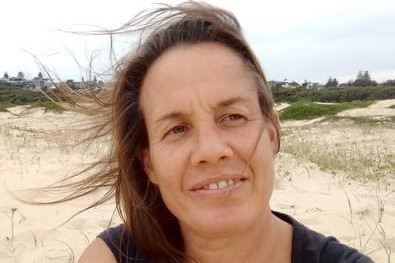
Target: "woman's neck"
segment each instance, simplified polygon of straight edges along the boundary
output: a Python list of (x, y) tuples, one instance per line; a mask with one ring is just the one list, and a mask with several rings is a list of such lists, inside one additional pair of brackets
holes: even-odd
[(183, 232), (187, 254), (200, 263), (237, 262), (269, 262), (290, 263), (292, 244), (292, 227), (287, 223), (278, 218), (270, 212), (263, 221), (255, 226), (245, 230), (242, 234), (226, 235), (214, 238), (210, 237), (206, 237), (197, 233)]

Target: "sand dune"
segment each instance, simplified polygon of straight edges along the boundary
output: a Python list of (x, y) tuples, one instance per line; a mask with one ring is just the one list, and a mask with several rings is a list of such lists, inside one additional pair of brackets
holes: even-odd
[[(389, 122), (372, 127), (359, 126), (350, 120), (328, 121), (322, 119), (305, 122), (287, 122), (283, 124), (283, 151), (276, 162), (276, 184), (272, 202), (273, 209), (287, 213), (316, 230), (331, 235), (371, 256), (377, 262), (395, 262), (395, 176), (393, 171), (395, 146), (394, 123)], [(34, 206), (18, 202), (7, 190), (28, 199), (53, 198), (40, 191), (19, 192), (16, 190), (45, 186), (75, 172), (101, 156), (108, 149), (104, 141), (96, 142), (87, 149), (84, 145), (76, 144), (79, 138), (71, 136), (66, 130), (86, 119), (83, 115), (70, 112), (59, 114), (47, 112), (40, 108), (14, 107), (0, 115), (0, 262), (75, 262), (89, 242), (93, 240), (98, 233), (107, 227), (115, 207), (113, 201), (83, 213), (61, 226), (58, 226), (75, 213), (87, 206), (101, 194), (99, 193), (62, 204)], [(366, 116), (374, 118), (385, 118), (395, 115), (390, 106), (395, 104), (395, 100), (378, 102), (368, 108), (341, 112), (339, 116)], [(313, 158), (328, 156), (327, 163)], [(344, 155), (345, 163), (336, 158)], [(119, 218), (115, 217), (112, 224), (120, 222)]]
[(379, 102), (373, 104), (366, 108), (358, 108), (345, 111), (338, 113), (338, 116), (355, 117), (372, 117), (381, 118), (394, 117), (395, 115), (395, 108), (390, 108), (390, 106), (395, 105), (395, 99), (391, 99), (393, 100), (389, 100), (377, 101)]

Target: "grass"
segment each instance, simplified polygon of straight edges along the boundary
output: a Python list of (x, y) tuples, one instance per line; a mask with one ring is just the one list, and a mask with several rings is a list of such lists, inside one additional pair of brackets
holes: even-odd
[(7, 102), (0, 102), (0, 112), (6, 112), (8, 107), (10, 107), (13, 105)]
[(395, 103), (394, 105), (392, 105), (388, 108), (395, 109)]
[(61, 113), (65, 110), (60, 105), (55, 103), (51, 101), (37, 101), (39, 102), (34, 102), (30, 104), (32, 108), (33, 107), (41, 107), (45, 108), (46, 111), (51, 111), (59, 113)]
[(350, 109), (357, 108), (367, 107), (373, 103), (373, 101), (361, 101), (345, 102), (334, 104), (318, 104), (313, 102), (305, 101), (300, 101), (290, 105), (290, 106), (281, 111), (280, 116), (281, 120), (308, 120), (313, 119), (324, 116), (332, 116), (342, 111)]
[(383, 121), (384, 120), (379, 120), (366, 117), (349, 117), (354, 123), (360, 126), (375, 127), (379, 126)]
[[(51, 111), (59, 113), (61, 113), (65, 110), (61, 106), (51, 101), (34, 101), (36, 102), (31, 102), (26, 104), (26, 105), (30, 105), (32, 108), (35, 107), (41, 107), (45, 108), (45, 111)], [(15, 104), (8, 102), (0, 102), (0, 112), (7, 112), (7, 108), (19, 105), (21, 104)]]
[(48, 111), (52, 111), (60, 113), (64, 111), (62, 107), (55, 103), (49, 100), (45, 95), (40, 92), (37, 92), (21, 88), (16, 87), (0, 86), (0, 112), (6, 112), (8, 107), (20, 105), (30, 105), (33, 107), (44, 107)]
[(331, 116), (327, 118), (326, 117), (324, 121), (332, 121), (334, 122), (344, 120), (349, 120), (353, 122), (355, 124), (360, 127), (366, 127), (370, 128), (384, 126), (388, 122), (394, 122), (395, 118), (388, 117), (384, 119), (374, 119), (369, 117), (361, 116), (356, 117), (346, 116)]
[(345, 172), (350, 179), (361, 181), (377, 180), (379, 181), (384, 180), (391, 170), (395, 169), (395, 164), (391, 160), (391, 156), (385, 153), (385, 151), (377, 148), (374, 148), (368, 151), (368, 154), (360, 154), (363, 150), (358, 148), (365, 147), (357, 144), (351, 145), (340, 145), (328, 146), (328, 149), (324, 149), (322, 145), (316, 147), (301, 143), (296, 143), (292, 144), (284, 144), (283, 151), (293, 154), (299, 158), (306, 159), (318, 165), (323, 170), (334, 173), (341, 171)]
[[(362, 118), (354, 119), (354, 123), (345, 125), (346, 122), (324, 122), (316, 125), (303, 128), (295, 129), (290, 134), (283, 136), (282, 151), (293, 155), (298, 158), (306, 160), (316, 164), (323, 170), (335, 174), (342, 171), (348, 178), (360, 181), (386, 181), (395, 169), (394, 155), (391, 146), (384, 144), (381, 134), (393, 128), (384, 126), (379, 123), (374, 123), (374, 120), (366, 120)], [(355, 122), (358, 121), (366, 125), (375, 125), (366, 129), (361, 129), (361, 125)]]

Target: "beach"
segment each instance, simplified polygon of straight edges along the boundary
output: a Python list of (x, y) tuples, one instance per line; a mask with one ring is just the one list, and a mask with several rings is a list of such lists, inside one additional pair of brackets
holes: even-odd
[[(282, 144), (276, 163), (276, 179), (271, 204), (273, 210), (289, 214), (312, 229), (327, 235), (334, 236), (342, 242), (355, 248), (368, 255), (376, 262), (395, 262), (395, 108), (395, 99), (377, 102), (366, 108), (354, 109), (338, 113), (336, 117), (315, 119), (307, 121), (287, 121), (282, 124)], [(83, 124), (87, 118), (82, 114), (69, 111), (57, 113), (27, 106), (17, 106), (0, 113), (0, 262), (8, 263), (15, 262), (76, 262), (85, 247), (103, 230), (121, 222), (115, 211), (115, 204), (113, 200), (74, 216), (100, 197), (104, 193), (99, 191), (87, 196), (66, 202), (47, 205), (34, 205), (21, 202), (18, 198), (29, 201), (52, 200), (57, 196), (37, 189), (54, 183), (77, 172), (105, 155), (110, 148), (104, 139), (91, 144), (81, 143), (78, 134), (69, 132)]]

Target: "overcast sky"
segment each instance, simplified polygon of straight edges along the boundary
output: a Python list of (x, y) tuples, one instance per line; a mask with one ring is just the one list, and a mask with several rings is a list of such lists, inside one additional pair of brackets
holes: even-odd
[[(337, 77), (342, 83), (355, 78), (359, 70), (368, 70), (373, 78), (379, 81), (395, 78), (395, 1), (391, 0), (333, 0), (329, 1), (315, 0), (262, 0), (258, 1), (238, 0), (209, 0), (208, 2), (232, 11), (238, 18), (249, 41), (258, 56), (269, 79), (274, 80), (318, 81), (324, 83), (330, 76)], [(115, 28), (128, 20), (135, 14), (145, 8), (152, 7), (152, 1), (118, 0), (105, 1), (77, 0), (36, 1), (24, 0), (6, 0), (1, 2), (0, 27), (0, 78), (6, 70), (11, 77), (22, 71), (29, 77), (35, 77), (39, 70), (30, 52), (37, 56), (42, 62), (62, 79), (72, 78), (77, 79), (86, 72), (80, 71), (75, 59), (84, 67), (88, 65), (90, 54), (99, 54), (93, 65), (98, 72), (104, 71), (108, 66), (107, 54), (109, 44), (108, 37), (95, 37), (65, 33), (60, 30), (79, 30), (92, 29), (91, 25), (107, 28)], [(128, 49), (129, 38), (116, 39), (119, 54)], [(181, 1), (161, 1), (169, 4)]]

